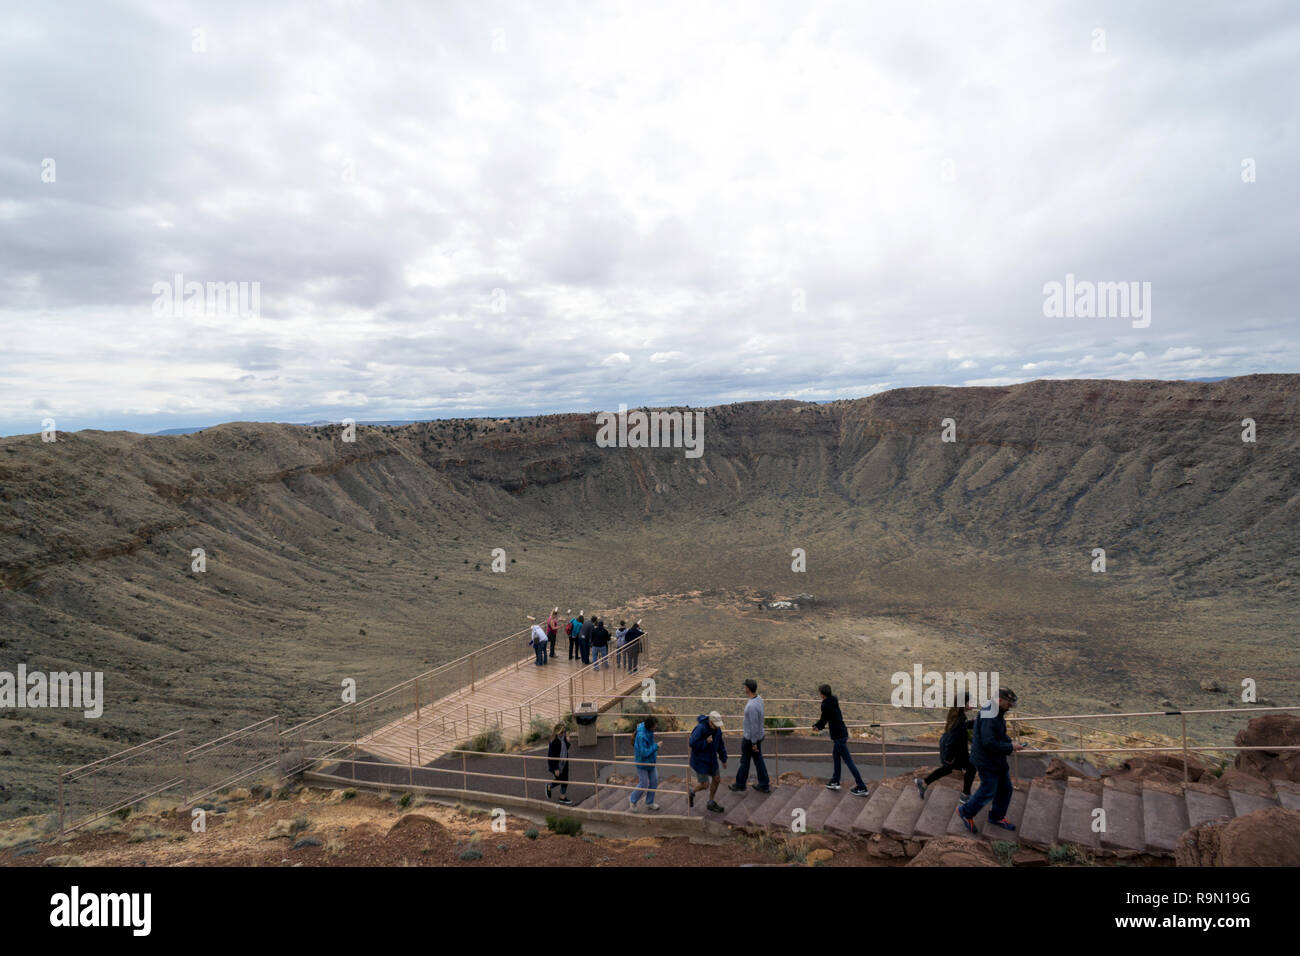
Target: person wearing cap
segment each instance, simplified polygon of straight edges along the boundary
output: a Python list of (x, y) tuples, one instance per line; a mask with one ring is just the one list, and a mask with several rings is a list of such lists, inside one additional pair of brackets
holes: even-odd
[(579, 649), (580, 647), (580, 636), (584, 620), (583, 614), (581, 611), (578, 616), (571, 619), (569, 623), (569, 630), (568, 651), (570, 660), (581, 657)]
[(1001, 688), (997, 701), (989, 701), (981, 708), (974, 722), (971, 744), (971, 760), (979, 773), (980, 785), (974, 794), (957, 809), (963, 824), (971, 833), (979, 833), (974, 819), (982, 808), (991, 801), (988, 818), (996, 826), (1013, 831), (1017, 827), (1006, 818), (1013, 792), (1007, 756), (1013, 752), (1024, 749), (1023, 745), (1012, 742), (1007, 733), (1004, 714), (1016, 704), (1017, 696), (1010, 688)]
[(852, 795), (866, 797), (869, 792), (853, 760), (848, 747), (849, 733), (836, 696), (832, 694), (831, 685), (823, 684), (818, 687), (822, 698), (820, 718), (813, 726), (814, 731), (820, 732), (825, 726), (832, 740), (833, 771), (831, 779), (826, 788), (837, 792), (840, 788), (841, 764), (846, 764), (855, 781), (855, 786), (849, 791)]
[(696, 776), (696, 782), (692, 783), (688, 780), (688, 805), (693, 808), (695, 793), (709, 786), (708, 810), (719, 813), (726, 809), (716, 802), (716, 795), (720, 780), (719, 766), (726, 768), (727, 756), (723, 735), (724, 725), (720, 713), (715, 710), (706, 715), (698, 715), (696, 727), (692, 731), (689, 738), (689, 767)]
[(538, 667), (546, 664), (547, 650), (547, 637), (545, 632), (540, 625), (534, 624), (531, 627), (531, 637), (529, 644), (533, 647), (536, 656), (535, 663)]
[(555, 607), (546, 621), (546, 628), (550, 659), (556, 656), (556, 649), (559, 624), (558, 607)]
[(764, 721), (764, 700), (757, 692), (757, 681), (746, 678), (743, 685), (748, 699), (743, 716), (741, 753), (736, 781), (728, 787), (733, 793), (746, 791), (751, 760), (755, 766), (757, 777), (756, 790), (762, 793), (770, 793), (769, 778), (761, 748), (765, 736)]

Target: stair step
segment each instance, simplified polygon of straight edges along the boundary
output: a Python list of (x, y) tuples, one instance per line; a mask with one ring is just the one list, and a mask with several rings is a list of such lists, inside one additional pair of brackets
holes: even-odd
[(865, 806), (850, 826), (850, 832), (859, 833), (880, 833), (885, 820), (901, 793), (901, 788), (881, 785), (877, 787), (867, 800)]
[(661, 807), (661, 813), (672, 815), (684, 815), (688, 813), (687, 802), (682, 782), (678, 781), (666, 787), (662, 784), (656, 791), (656, 801)]
[(774, 787), (770, 796), (756, 807), (750, 815), (747, 826), (752, 828), (768, 826), (777, 812), (781, 810), (799, 788), (787, 785)]
[(806, 825), (809, 832), (823, 830), (828, 818), (838, 807), (842, 801), (847, 800), (857, 801), (861, 804), (865, 804), (865, 799), (858, 797), (852, 796), (847, 789), (838, 792), (822, 789), (821, 793), (814, 799), (807, 811)]
[(1093, 811), (1102, 806), (1102, 795), (1099, 787), (1095, 788), (1079, 778), (1071, 778), (1067, 783), (1062, 806), (1057, 841), (1088, 847), (1095, 850), (1100, 847), (1100, 834), (1093, 829), (1094, 818)]
[(1190, 787), (1185, 790), (1184, 796), (1190, 828), (1214, 820), (1231, 820), (1235, 815), (1231, 801), (1225, 796), (1215, 793), (1198, 790)]
[(1110, 849), (1143, 850), (1146, 845), (1143, 827), (1143, 802), (1140, 793), (1133, 793), (1121, 790), (1113, 786), (1108, 786), (1103, 790), (1102, 807), (1105, 812), (1105, 831), (1100, 834), (1100, 846)]
[(1045, 849), (1050, 848), (1057, 840), (1064, 797), (1064, 787), (1056, 782), (1042, 778), (1036, 778), (1031, 783), (1020, 828), (1020, 840), (1022, 844)]
[(921, 837), (933, 837), (945, 834), (959, 801), (960, 793), (959, 788), (934, 785), (927, 789), (924, 808), (914, 827), (914, 835)]
[[(824, 824), (825, 829), (838, 833), (846, 833), (850, 832), (854, 822), (863, 811), (871, 796), (865, 799), (849, 795), (846, 791), (842, 791), (842, 797), (835, 808), (827, 818)], [(873, 788), (872, 798), (874, 794), (877, 788)]]
[(1147, 849), (1172, 853), (1180, 836), (1189, 828), (1186, 799), (1180, 794), (1167, 792), (1147, 785), (1142, 790), (1143, 810), (1143, 826)]
[(1300, 810), (1300, 784), (1291, 781), (1275, 780), (1274, 784), (1279, 804), (1286, 809)]
[(1007, 818), (1018, 828), (1014, 831), (1008, 831), (990, 822), (985, 814), (986, 820), (980, 827), (982, 835), (990, 840), (1015, 843), (1019, 843), (1019, 829), (1022, 822), (1028, 795), (1028, 785), (1024, 783), (1017, 783), (1013, 781), (1014, 790), (1007, 811)]
[[(974, 836), (962, 821), (960, 804), (955, 806), (952, 814), (947, 823), (946, 833), (950, 835), (959, 835), (973, 838)], [(976, 815), (974, 819), (977, 831), (981, 832), (987, 820), (989, 807), (987, 803)]]
[(792, 814), (794, 810), (802, 809), (805, 813), (804, 819), (806, 824), (808, 810), (825, 789), (823, 784), (806, 784), (796, 790), (791, 800), (776, 814), (768, 825), (769, 829), (784, 830), (788, 831), (794, 821)]
[(751, 788), (743, 793), (735, 793), (728, 791), (731, 802), (723, 819), (725, 823), (731, 826), (743, 827), (747, 824), (752, 813), (761, 805), (767, 801), (769, 796)]
[(914, 785), (909, 780), (883, 822), (881, 833), (895, 838), (910, 839), (915, 829), (916, 824), (924, 808), (924, 802)]
[(1236, 816), (1242, 816), (1255, 810), (1279, 806), (1277, 799), (1271, 795), (1257, 794), (1239, 790), (1229, 790), (1229, 798)]

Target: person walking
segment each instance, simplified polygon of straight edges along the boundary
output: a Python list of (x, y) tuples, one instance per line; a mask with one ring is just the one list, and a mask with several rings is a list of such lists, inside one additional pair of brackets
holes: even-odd
[(549, 654), (549, 658), (555, 658), (557, 651), (556, 647), (559, 628), (559, 616), (558, 607), (555, 607), (546, 621), (546, 631), (548, 640)]
[(602, 619), (596, 618), (596, 624), (591, 635), (591, 653), (594, 664), (593, 671), (601, 669), (603, 659), (606, 670), (611, 667), (608, 657), (611, 636)]
[(591, 662), (589, 657), (591, 642), (591, 637), (595, 627), (595, 616), (593, 615), (591, 619), (583, 623), (580, 633), (579, 647), (582, 663), (587, 666)]
[(561, 791), (557, 802), (563, 804), (573, 803), (567, 795), (567, 788), (569, 777), (569, 744), (567, 726), (563, 721), (553, 727), (553, 735), (548, 747), (548, 769), (555, 780), (546, 783), (546, 798), (551, 799), (554, 786), (558, 783)]
[(546, 634), (540, 625), (534, 624), (531, 627), (531, 638), (529, 644), (534, 649), (535, 655), (535, 665), (541, 666), (546, 664), (547, 644), (547, 639)]
[(923, 779), (916, 777), (916, 786), (924, 800), (927, 786), (958, 770), (965, 772), (960, 801), (964, 803), (970, 796), (976, 772), (969, 755), (969, 730), (975, 722), (967, 717), (970, 706), (970, 694), (966, 692), (964, 705), (953, 706), (948, 712), (939, 745), (940, 766)]
[(1024, 745), (1012, 742), (1006, 731), (1005, 713), (1017, 703), (1017, 695), (1010, 688), (1001, 688), (997, 701), (988, 701), (978, 713), (973, 724), (970, 758), (979, 773), (980, 786), (972, 796), (957, 808), (964, 826), (972, 833), (979, 833), (974, 819), (985, 804), (990, 802), (989, 819), (994, 825), (1011, 832), (1017, 828), (1006, 816), (1013, 792), (1007, 756), (1016, 751), (1024, 749)]
[(657, 727), (657, 717), (650, 715), (637, 726), (634, 737), (634, 749), (638, 778), (637, 788), (631, 792), (629, 799), (631, 812), (636, 812), (639, 798), (644, 795), (646, 799), (645, 808), (651, 811), (657, 811), (661, 808), (655, 801), (656, 791), (658, 786), (657, 757), (660, 745), (654, 738), (654, 732)]
[(728, 787), (732, 792), (745, 792), (747, 785), (751, 760), (755, 766), (757, 777), (756, 791), (770, 793), (769, 778), (761, 748), (765, 735), (763, 698), (757, 693), (757, 682), (752, 679), (745, 679), (743, 686), (748, 699), (743, 713), (741, 753), (736, 781)]
[(846, 764), (856, 783), (850, 791), (851, 795), (867, 797), (869, 792), (853, 760), (848, 748), (849, 732), (843, 719), (838, 699), (833, 695), (829, 684), (821, 684), (818, 691), (822, 697), (820, 719), (813, 725), (813, 729), (819, 733), (825, 726), (832, 741), (833, 773), (827, 789), (840, 790), (841, 764)]
[(723, 735), (724, 725), (720, 713), (715, 710), (706, 715), (698, 715), (696, 727), (692, 731), (689, 738), (689, 766), (696, 776), (696, 782), (692, 783), (688, 778), (688, 805), (693, 808), (695, 794), (707, 786), (710, 790), (706, 809), (721, 814), (725, 808), (716, 802), (716, 794), (720, 781), (719, 767), (726, 768), (727, 756)]

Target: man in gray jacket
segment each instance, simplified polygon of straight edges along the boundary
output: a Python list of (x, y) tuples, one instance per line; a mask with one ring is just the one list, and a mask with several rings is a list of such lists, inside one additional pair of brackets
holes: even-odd
[(743, 684), (748, 700), (744, 712), (741, 754), (736, 781), (728, 787), (731, 791), (742, 792), (746, 789), (751, 759), (755, 766), (757, 777), (756, 790), (763, 793), (770, 793), (769, 778), (761, 748), (765, 736), (764, 721), (764, 702), (762, 697), (758, 695), (756, 680), (746, 679)]

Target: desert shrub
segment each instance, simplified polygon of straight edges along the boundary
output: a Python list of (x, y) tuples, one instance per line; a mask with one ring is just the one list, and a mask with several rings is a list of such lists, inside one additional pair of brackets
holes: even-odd
[(1018, 844), (1013, 842), (1005, 841), (994, 841), (993, 848), (1000, 864), (1004, 866), (1010, 866), (1012, 862), (1012, 857), (1018, 848)]
[(1072, 844), (1054, 844), (1048, 852), (1049, 863), (1063, 865), (1075, 864), (1080, 865), (1089, 865), (1092, 861), (1086, 852), (1079, 846)]
[(532, 840), (536, 840), (539, 836), (539, 831), (535, 828), (529, 828), (524, 833), (525, 838)]
[(552, 731), (553, 725), (550, 721), (545, 718), (539, 717), (534, 717), (530, 723), (524, 738), (524, 743), (529, 744), (535, 743), (539, 740), (549, 740)]
[(792, 734), (795, 724), (793, 719), (785, 717), (771, 717), (764, 720), (764, 726), (772, 731), (774, 735), (785, 735)]
[(473, 848), (468, 848), (461, 851), (459, 855), (459, 859), (468, 861), (481, 859), (483, 855), (480, 850)]
[(145, 842), (165, 837), (166, 833), (144, 824), (133, 829), (128, 838), (128, 843), (136, 843)]
[(565, 835), (574, 836), (580, 834), (583, 826), (582, 821), (576, 818), (552, 815), (548, 815), (546, 819), (547, 828), (559, 835)]
[(656, 733), (680, 730), (677, 719), (670, 714), (665, 708), (660, 708), (639, 699), (630, 703), (625, 703), (619, 726), (615, 729), (617, 733), (628, 734), (634, 734), (638, 724), (642, 722), (645, 716), (653, 714), (658, 718), (657, 723)]
[(461, 744), (458, 749), (475, 752), (486, 753), (505, 753), (506, 747), (500, 729), (492, 728)]
[(402, 796), (398, 801), (399, 806), (404, 809), (408, 807), (412, 799), (412, 794), (408, 792), (403, 794)]
[(309, 819), (303, 815), (298, 815), (293, 821), (291, 827), (291, 833), (296, 834), (304, 831), (310, 828), (311, 824)]
[(306, 836), (300, 838), (292, 844), (291, 849), (295, 850), (306, 847), (313, 846), (322, 846), (322, 841), (315, 837), (311, 836)]
[(357, 790), (350, 788), (343, 791), (342, 795), (342, 799), (347, 800), (355, 798), (357, 795)]

